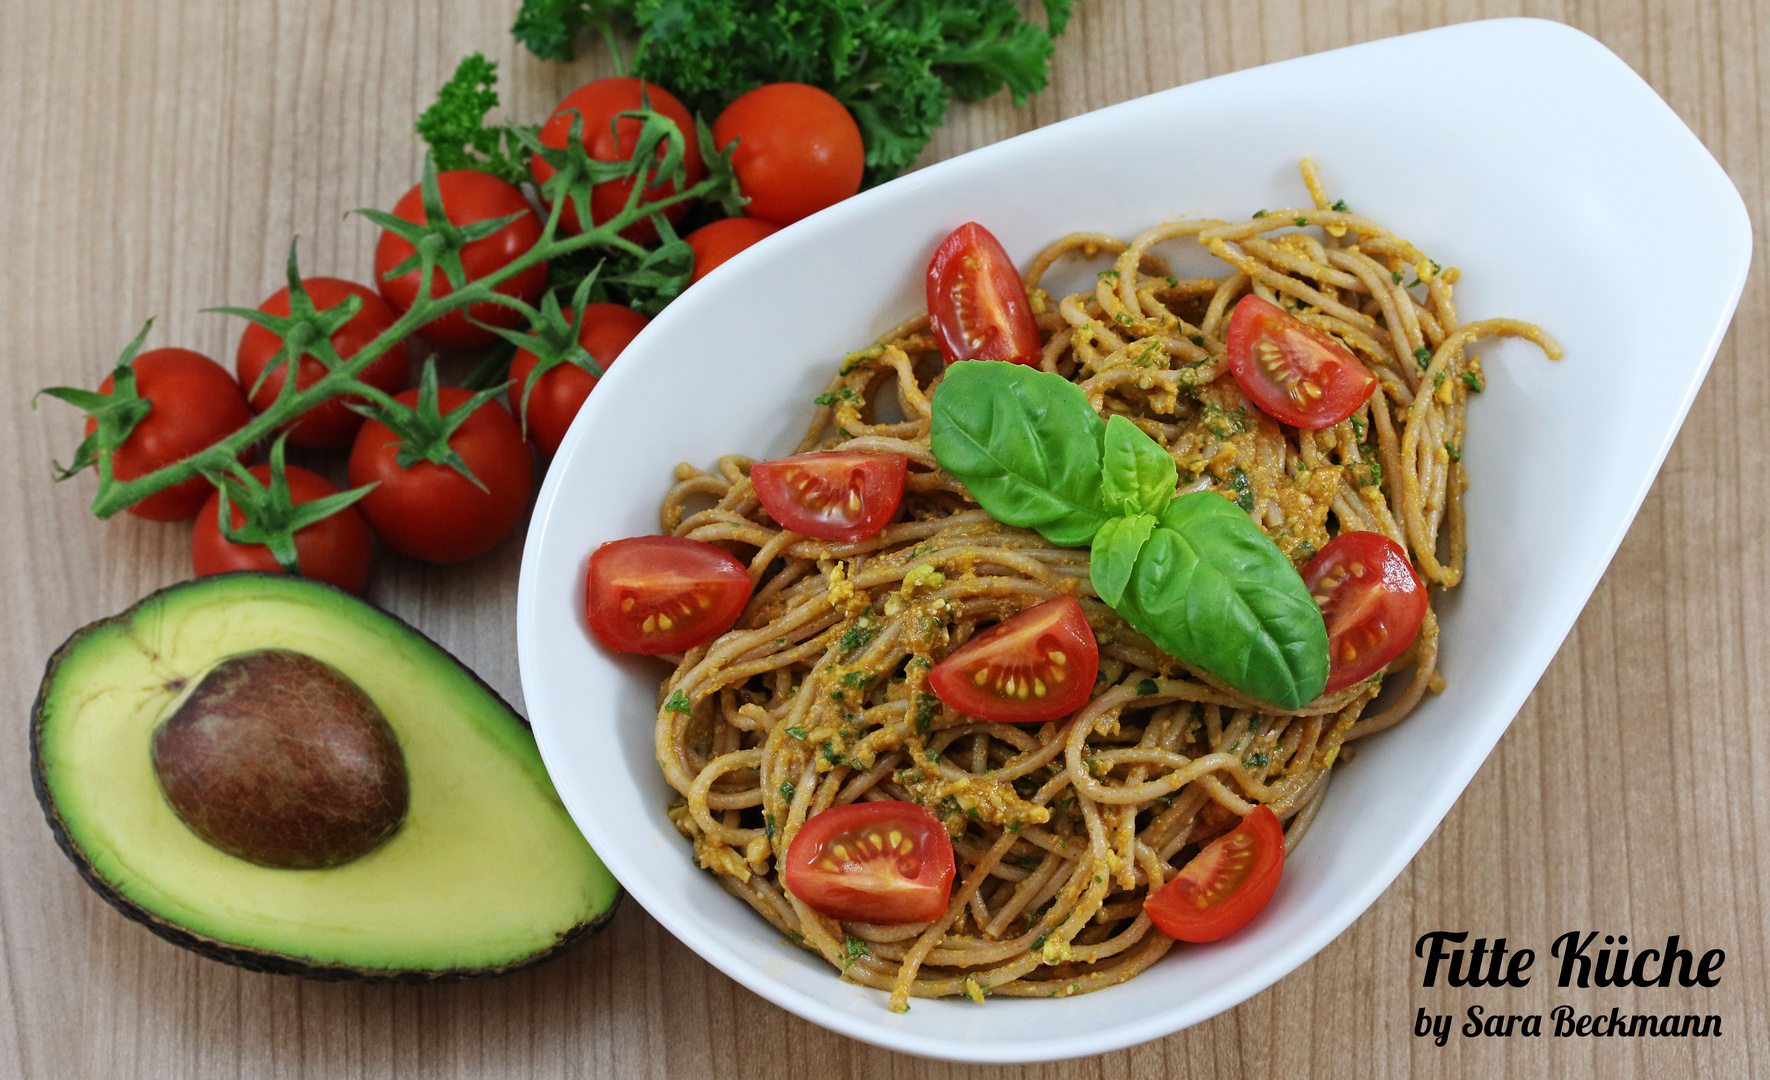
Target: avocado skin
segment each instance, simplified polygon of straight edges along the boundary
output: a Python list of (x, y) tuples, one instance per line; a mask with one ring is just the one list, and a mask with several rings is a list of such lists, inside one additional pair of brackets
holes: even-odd
[[(140, 607), (199, 582), (230, 578), (262, 578), (287, 581), (283, 574), (243, 571), (178, 583), (156, 591), (116, 615), (91, 623), (72, 634), (50, 657), (31, 712), (31, 776), (33, 790), (58, 847), (65, 853), (86, 883), (111, 906), (165, 940), (210, 959), (260, 973), (294, 976), (317, 981), (340, 982), (352, 981), (414, 985), (488, 978), (526, 969), (549, 961), (604, 929), (615, 915), (626, 892), (618, 886), (613, 899), (599, 915), (559, 936), (553, 945), (508, 965), (423, 971), (389, 970), (310, 962), (293, 956), (221, 942), (165, 920), (121, 894), (97, 872), (72, 836), (49, 792), (41, 753), (45, 701), (61, 664), (89, 635), (113, 625), (129, 622)], [(392, 613), (376, 608), (377, 613), (431, 644), (458, 667), (526, 729), (530, 725), (484, 680), (440, 645)], [(364, 600), (323, 582), (300, 578), (304, 585), (333, 592), (358, 604)]]

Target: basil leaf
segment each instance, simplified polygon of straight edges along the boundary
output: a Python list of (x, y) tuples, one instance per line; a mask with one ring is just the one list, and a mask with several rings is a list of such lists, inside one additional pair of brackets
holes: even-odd
[(1103, 602), (1117, 609), (1130, 581), (1139, 553), (1157, 525), (1157, 519), (1148, 513), (1132, 516), (1112, 518), (1106, 521), (1094, 537), (1090, 553), (1090, 577), (1096, 593)]
[(1107, 518), (1100, 502), (1104, 425), (1079, 387), (1060, 376), (1023, 365), (997, 361), (963, 361), (950, 366), (933, 398), (931, 444), (938, 464), (961, 481), (986, 512), (1003, 523), (1036, 529), (1048, 540), (1061, 546), (1086, 546)]
[(1174, 460), (1160, 444), (1122, 415), (1113, 415), (1106, 424), (1103, 448), (1103, 501), (1109, 513), (1158, 515), (1176, 490), (1178, 472)]
[(1327, 637), (1322, 615), (1299, 575), (1277, 546), (1234, 504), (1214, 493), (1198, 492), (1171, 500), (1138, 556), (1129, 587), (1116, 609), (1131, 625), (1182, 662), (1211, 673), (1239, 691), (1288, 710), (1300, 708), (1324, 691), (1328, 670)]

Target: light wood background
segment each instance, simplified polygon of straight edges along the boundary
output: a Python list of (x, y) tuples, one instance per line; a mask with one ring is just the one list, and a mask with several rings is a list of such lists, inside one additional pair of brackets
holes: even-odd
[[(120, 917), (88, 891), (52, 844), (29, 789), (25, 720), (44, 658), (70, 632), (188, 574), (187, 527), (89, 518), (90, 480), (52, 485), (47, 464), (77, 444), (77, 418), (55, 402), (31, 411), (32, 389), (61, 382), (93, 386), (146, 317), (158, 317), (149, 345), (185, 344), (231, 363), (239, 323), (198, 310), (214, 304), (255, 305), (279, 284), (288, 237), (300, 234), (305, 270), (366, 280), (374, 231), (346, 210), (388, 205), (416, 179), (420, 155), (410, 124), (463, 53), (479, 49), (500, 60), (511, 114), (536, 121), (569, 89), (604, 71), (594, 58), (563, 69), (519, 55), (506, 31), (515, 0), (274, 0), (0, 0), (0, 410), (1, 689), (15, 732), (0, 748), (0, 1075), (39, 1077), (1070, 1077), (1770, 1077), (1770, 854), (1770, 641), (1764, 636), (1770, 597), (1770, 305), (1762, 246), (1734, 326), (1664, 470), (1603, 582), (1534, 696), (1433, 839), (1369, 913), (1310, 963), (1241, 1007), (1165, 1040), (1094, 1059), (1021, 1069), (968, 1069), (891, 1054), (820, 1030), (754, 997), (684, 949), (629, 900), (608, 932), (545, 968), (496, 981), (426, 989), (327, 985), (245, 973), (181, 952)], [(1613, 48), (1662, 94), (1728, 169), (1764, 235), (1770, 6), (1745, 0), (1323, 0), (1080, 0), (1049, 90), (1023, 111), (1000, 99), (953, 112), (928, 161), (1126, 98), (1241, 68), (1445, 23), (1523, 13), (1571, 22)], [(1543, 974), (1526, 991), (1421, 990), (1413, 940), (1433, 928), (1470, 929), (1538, 947), (1574, 927), (1727, 950), (1719, 989), (1555, 991)], [(520, 704), (513, 623), (520, 536), (471, 566), (440, 571), (385, 558), (374, 573), (373, 598), (426, 630)], [(1461, 1039), (1440, 1048), (1410, 1034), (1416, 1009), (1540, 1012), (1564, 1001), (1583, 1011), (1720, 1013), (1726, 1034), (1718, 1040)], [(1433, 72), (1395, 72), (1395, 94), (1431, 94)], [(1642, 266), (1652, 268), (1652, 207), (1643, 207)], [(1363, 119), (1327, 102), (1325, 124)]]

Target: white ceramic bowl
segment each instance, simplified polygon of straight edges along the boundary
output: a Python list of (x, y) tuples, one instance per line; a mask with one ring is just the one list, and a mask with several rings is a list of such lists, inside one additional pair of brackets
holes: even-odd
[[(907, 1053), (974, 1061), (1035, 1061), (1100, 1053), (1168, 1034), (1238, 1004), (1303, 963), (1361, 914), (1417, 851), (1495, 744), (1563, 640), (1633, 517), (1714, 355), (1743, 286), (1751, 251), (1750, 224), (1737, 192), (1698, 140), (1627, 66), (1591, 38), (1555, 23), (1507, 19), (1439, 29), (1226, 75), (1100, 110), (943, 162), (848, 200), (747, 250), (675, 302), (632, 343), (578, 416), (545, 480), (523, 558), (518, 617), (522, 683), (539, 745), (564, 802), (596, 850), (637, 901), (690, 948), (764, 998), (834, 1031)], [(1296, 160), (1315, 156), (1332, 191), (1465, 274), (1457, 295), (1463, 318), (1508, 315), (1540, 322), (1567, 350), (1558, 364), (1519, 341), (1481, 346), (1489, 389), (1471, 405), (1468, 579), (1444, 612), (1442, 663), (1450, 688), (1344, 765), (1268, 909), (1244, 931), (1212, 946), (1182, 946), (1127, 985), (1066, 1000), (917, 1001), (907, 1015), (887, 1012), (884, 993), (842, 983), (823, 961), (793, 946), (691, 863), (689, 847), (665, 819), (669, 791), (654, 762), (652, 740), (658, 662), (609, 654), (590, 639), (582, 611), (585, 556), (603, 541), (657, 531), (656, 506), (680, 460), (707, 467), (726, 451), (766, 458), (791, 450), (809, 417), (812, 399), (840, 356), (921, 307), (922, 273), (937, 241), (964, 220), (982, 220), (1019, 261), (1070, 230), (1128, 236), (1161, 220), (1306, 205)]]

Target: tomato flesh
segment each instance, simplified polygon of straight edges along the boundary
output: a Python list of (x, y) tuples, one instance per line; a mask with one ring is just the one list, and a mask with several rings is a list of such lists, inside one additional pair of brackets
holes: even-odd
[(715, 638), (734, 623), (750, 597), (751, 583), (748, 571), (736, 558), (709, 543), (680, 537), (644, 536), (603, 543), (589, 559), (586, 603), (589, 626), (602, 643), (613, 651), (652, 655), (679, 652)]
[(955, 868), (951, 839), (935, 817), (918, 804), (895, 801), (871, 801), (832, 807), (809, 818), (791, 842), (782, 869), (785, 886), (807, 905), (832, 918), (880, 924), (923, 923), (941, 917), (948, 907)]
[(963, 360), (995, 360), (1035, 365), (1040, 362), (1041, 340), (1022, 279), (998, 240), (982, 226), (972, 221), (959, 227), (942, 242), (931, 262), (926, 279), (926, 296), (933, 331), (948, 365)]
[(1376, 674), (1407, 649), (1416, 636), (1428, 606), (1426, 590), (1402, 548), (1380, 533), (1347, 531), (1334, 539), (1303, 568), (1303, 580), (1322, 610), (1329, 637), (1330, 669), (1326, 692), (1337, 691)]
[(941, 661), (929, 672), (928, 684), (945, 704), (968, 715), (996, 723), (1038, 723), (1067, 716), (1089, 700), (1099, 665), (1098, 644), (1079, 603), (1072, 597), (1057, 597), (1034, 606), (983, 632)]
[(894, 515), (900, 503), (907, 474), (907, 458), (902, 455), (835, 451), (804, 454), (753, 465), (750, 477), (758, 497), (771, 517), (785, 528), (819, 539), (850, 543), (877, 534)]
[(1216, 941), (1242, 928), (1269, 903), (1282, 874), (1284, 858), (1283, 829), (1271, 808), (1260, 804), (1235, 829), (1208, 844), (1176, 876), (1145, 901), (1145, 912), (1161, 931), (1178, 940), (1199, 943)]
[(1250, 294), (1239, 301), (1231, 316), (1226, 339), (1226, 361), (1239, 387), (1264, 411), (1284, 423), (1307, 429), (1322, 429), (1341, 422), (1368, 399), (1377, 379), (1340, 342), (1260, 297)]

